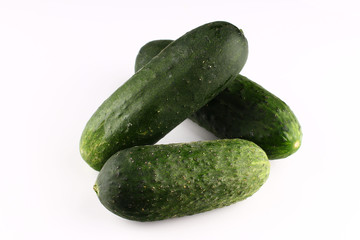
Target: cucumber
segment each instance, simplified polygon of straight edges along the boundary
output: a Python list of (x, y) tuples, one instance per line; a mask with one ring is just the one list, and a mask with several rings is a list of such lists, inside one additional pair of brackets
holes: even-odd
[[(295, 115), (286, 103), (256, 83), (239, 74), (227, 87), (227, 88), (211, 101), (191, 116), (189, 118), (211, 132), (216, 136), (220, 138), (240, 138), (252, 141), (261, 147), (267, 154), (269, 159), (277, 159), (284, 158), (292, 154), (298, 150), (301, 144), (302, 136), (302, 131), (299, 123)], [(135, 66), (135, 71), (139, 70), (142, 66), (148, 62), (162, 50), (172, 42), (172, 40), (156, 40), (148, 43), (141, 48), (137, 56)]]
[(152, 60), (152, 58), (159, 54), (163, 49), (173, 42), (173, 40), (155, 40), (146, 44), (142, 47), (137, 55), (135, 63), (135, 72), (136, 72), (145, 65)]
[(249, 141), (238, 139), (219, 140), (177, 144), (137, 146), (117, 152), (105, 163), (98, 176), (94, 188), (100, 201), (106, 208), (115, 214), (127, 219), (139, 221), (153, 221), (195, 214), (226, 206), (251, 196), (264, 184), (269, 175), (270, 165), (265, 152), (255, 144)]
[(108, 158), (118, 151), (132, 146), (154, 144), (189, 116), (207, 103), (226, 87), (226, 84), (238, 74), (246, 62), (248, 50), (247, 41), (242, 31), (230, 23), (224, 22), (213, 22), (201, 26), (187, 33), (169, 45), (140, 70), (135, 73), (128, 81), (119, 88), (100, 106), (87, 123), (81, 137), (80, 144), (80, 153), (85, 161), (96, 170), (100, 170)]

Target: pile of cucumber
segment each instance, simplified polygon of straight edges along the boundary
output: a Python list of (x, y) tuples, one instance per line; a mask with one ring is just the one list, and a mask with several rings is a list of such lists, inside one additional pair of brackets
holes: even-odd
[[(247, 59), (248, 53), (248, 43), (242, 31), (228, 22), (211, 22), (188, 32), (177, 40), (161, 40), (151, 41), (141, 48), (137, 56), (135, 66), (135, 74), (112, 94), (96, 111), (86, 125), (80, 140), (80, 153), (84, 160), (94, 169), (100, 171), (94, 187), (101, 203), (112, 212), (127, 219), (139, 221), (153, 221), (195, 214), (235, 203), (252, 195), (261, 187), (269, 176), (270, 168), (269, 159), (277, 159), (284, 158), (294, 153), (301, 145), (302, 134), (300, 125), (294, 114), (283, 101), (254, 82), (239, 74)], [(153, 145), (188, 117), (217, 136), (219, 140), (176, 144)]]

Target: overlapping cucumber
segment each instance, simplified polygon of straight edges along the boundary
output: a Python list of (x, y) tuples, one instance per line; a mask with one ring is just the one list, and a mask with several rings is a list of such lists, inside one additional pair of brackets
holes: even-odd
[(127, 82), (115, 91), (96, 111), (88, 122), (82, 134), (80, 144), (80, 151), (83, 158), (93, 169), (100, 170), (105, 162), (115, 153), (120, 150), (139, 145), (154, 144), (189, 116), (198, 110), (222, 91), (230, 81), (236, 77), (246, 62), (248, 51), (247, 41), (242, 31), (230, 23), (224, 22), (213, 22), (201, 26), (189, 32), (170, 44), (130, 78)]
[[(235, 79), (230, 82), (225, 90), (199, 110), (188, 117), (192, 120), (213, 133), (220, 138), (237, 138), (246, 139), (252, 141), (264, 149), (267, 154), (269, 159), (278, 159), (287, 157), (297, 151), (301, 144), (302, 137), (302, 133), (300, 125), (294, 113), (285, 102), (256, 83), (239, 74)], [(148, 62), (171, 43), (173, 40), (156, 40), (148, 43), (141, 48), (137, 56), (135, 66), (135, 71), (139, 70)]]

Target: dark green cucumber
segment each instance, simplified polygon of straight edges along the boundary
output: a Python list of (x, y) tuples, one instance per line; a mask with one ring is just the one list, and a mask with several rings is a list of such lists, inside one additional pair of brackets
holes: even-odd
[(267, 154), (269, 159), (278, 159), (285, 158), (297, 151), (301, 145), (302, 133), (300, 125), (294, 114), (286, 103), (257, 84), (243, 76), (239, 75), (227, 88), (214, 99), (189, 118), (221, 138), (240, 138), (252, 141), (261, 147)]
[(165, 145), (156, 145), (138, 146), (120, 151), (111, 157), (102, 168), (95, 183), (94, 188), (102, 204), (109, 210), (117, 215), (131, 220), (142, 221), (153, 221), (195, 214), (226, 206), (251, 196), (262, 186), (268, 177), (270, 169), (270, 164), (264, 151), (255, 144), (249, 141), (237, 139), (226, 139), (221, 140)]
[(119, 88), (101, 105), (88, 122), (83, 132), (80, 143), (80, 152), (85, 161), (96, 170), (100, 170), (107, 159), (119, 150), (139, 145), (154, 144), (189, 116), (207, 103), (226, 87), (226, 84), (236, 76), (245, 64), (248, 52), (247, 41), (241, 30), (228, 22), (212, 22), (199, 27), (187, 33), (169, 45), (140, 70), (135, 73), (126, 83)]
[[(256, 83), (239, 74), (227, 87), (224, 91), (195, 113), (189, 117), (192, 120), (213, 133), (220, 138), (240, 138), (252, 141), (264, 149), (267, 154), (269, 159), (277, 159), (286, 157), (297, 151), (301, 144), (302, 137), (302, 133), (300, 125), (294, 114), (286, 103)], [(141, 48), (137, 56), (135, 66), (135, 72), (148, 62), (163, 49), (173, 41), (171, 40), (157, 40), (148, 43)]]
[(140, 50), (136, 58), (135, 65), (135, 72), (136, 72), (145, 65), (152, 60), (152, 58), (159, 54), (163, 49), (173, 42), (173, 40), (156, 40), (148, 43), (143, 46)]

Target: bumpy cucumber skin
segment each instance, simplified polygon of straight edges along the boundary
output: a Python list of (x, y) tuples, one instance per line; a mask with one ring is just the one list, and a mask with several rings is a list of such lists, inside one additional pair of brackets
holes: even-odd
[[(264, 149), (267, 154), (269, 159), (278, 159), (287, 157), (297, 151), (301, 145), (302, 135), (301, 127), (295, 115), (286, 103), (256, 83), (239, 74), (235, 79), (228, 84), (226, 89), (211, 101), (191, 116), (189, 118), (211, 132), (219, 138), (240, 138), (252, 141)], [(136, 71), (148, 62), (164, 48), (172, 42), (172, 40), (155, 40), (144, 45), (140, 50), (136, 59), (135, 68)]]
[(120, 151), (111, 157), (105, 164), (99, 174), (94, 187), (101, 203), (109, 210), (115, 214), (127, 219), (139, 221), (153, 221), (195, 214), (226, 206), (244, 199), (254, 194), (265, 182), (269, 175), (270, 165), (265, 152), (255, 144), (249, 141), (237, 139), (220, 140), (177, 144), (138, 146)]
[(154, 144), (189, 116), (207, 103), (226, 87), (226, 84), (238, 74), (246, 62), (248, 50), (247, 41), (241, 30), (228, 22), (212, 22), (199, 27), (187, 33), (169, 45), (117, 90), (98, 108), (86, 125), (80, 140), (80, 153), (85, 161), (96, 170), (100, 170), (107, 159), (119, 150), (139, 145)]

